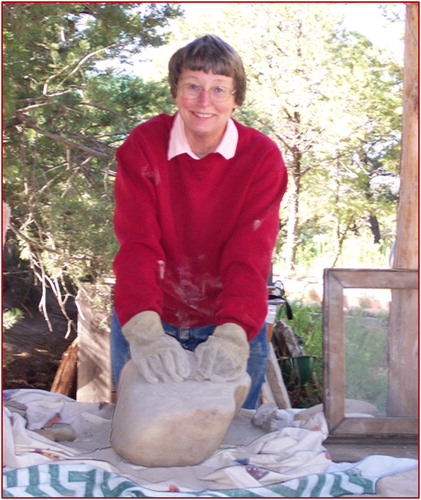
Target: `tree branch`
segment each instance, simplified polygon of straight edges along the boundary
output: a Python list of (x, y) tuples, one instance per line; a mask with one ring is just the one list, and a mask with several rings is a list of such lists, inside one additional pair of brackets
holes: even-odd
[(26, 236), (13, 225), (15, 224), (10, 223), (9, 227), (14, 233), (25, 241), (32, 246), (40, 250), (45, 251), (56, 254), (56, 255), (60, 255), (63, 253), (61, 252), (41, 245), (33, 240), (32, 240)]
[(60, 88), (63, 84), (65, 82), (75, 73), (76, 73), (81, 66), (89, 59), (93, 57), (99, 53), (109, 49), (118, 45), (114, 43), (106, 47), (104, 47), (93, 52), (83, 57), (72, 71), (58, 84), (58, 88)]
[[(44, 246), (33, 240), (24, 235), (14, 224), (10, 223), (8, 227), (14, 233), (25, 241), (30, 245), (37, 249), (37, 250), (44, 251), (58, 255), (62, 256), (63, 252)], [(72, 259), (78, 261), (89, 260), (93, 258), (93, 255), (87, 255), (80, 257), (72, 255)]]
[(32, 121), (28, 116), (23, 113), (18, 111), (17, 114), (18, 118), (28, 127), (45, 136), (74, 148), (80, 149), (92, 155), (109, 160), (113, 160), (113, 156), (112, 156), (79, 143), (72, 141), (61, 136), (40, 128), (32, 122)]

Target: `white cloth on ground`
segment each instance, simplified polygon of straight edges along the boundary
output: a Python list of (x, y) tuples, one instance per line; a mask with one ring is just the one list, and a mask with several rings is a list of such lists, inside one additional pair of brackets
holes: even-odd
[[(234, 420), (220, 449), (204, 462), (194, 467), (148, 468), (133, 465), (120, 459), (111, 448), (109, 438), (114, 405), (107, 403), (81, 403), (61, 395), (38, 390), (21, 389), (4, 392), (5, 401), (11, 399), (27, 405), (27, 427), (23, 417), (4, 408), (4, 464), (8, 470), (39, 464), (54, 464), (65, 466), (80, 464), (101, 469), (129, 479), (136, 485), (158, 492), (178, 491), (193, 492), (264, 487), (278, 483), (299, 480), (305, 476), (314, 476), (353, 470), (375, 480), (385, 475), (412, 469), (418, 465), (416, 460), (379, 456), (363, 461), (355, 470), (356, 464), (333, 464), (322, 442), (327, 436), (327, 426), (322, 412), (314, 415), (306, 421), (294, 420), (294, 416), (301, 410), (279, 410), (284, 421), (290, 421), (290, 425), (278, 431), (267, 433), (252, 425), (251, 418), (255, 412), (251, 410), (241, 410)], [(34, 430), (40, 428), (53, 418), (72, 425), (78, 437), (73, 443), (56, 443), (38, 435)]]

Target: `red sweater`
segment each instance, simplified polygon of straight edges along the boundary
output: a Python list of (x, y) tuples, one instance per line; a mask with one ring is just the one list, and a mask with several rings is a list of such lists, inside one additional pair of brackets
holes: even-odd
[(183, 328), (232, 322), (244, 327), (250, 340), (255, 337), (262, 326), (267, 312), (267, 281), (279, 223), (279, 206), (287, 186), (287, 173), (278, 146), (264, 134), (235, 122), (239, 132), (237, 150), (233, 159), (227, 160), (218, 153), (213, 153), (198, 161), (185, 154), (179, 155), (168, 162), (167, 155), (170, 132), (174, 117), (162, 114), (136, 127), (116, 153), (118, 166), (115, 188), (115, 232), (121, 246), (113, 264), (116, 280), (114, 300), (116, 313), (122, 326), (137, 313), (147, 310), (156, 311), (164, 322)]

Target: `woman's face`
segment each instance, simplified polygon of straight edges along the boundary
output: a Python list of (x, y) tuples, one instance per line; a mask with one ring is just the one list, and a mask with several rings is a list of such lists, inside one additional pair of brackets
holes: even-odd
[[(175, 100), (184, 123), (187, 138), (192, 146), (191, 141), (203, 141), (208, 143), (214, 141), (219, 144), (225, 131), (226, 125), (234, 109), (238, 107), (235, 103), (235, 98), (234, 94), (230, 94), (228, 98), (221, 102), (212, 100), (208, 91), (212, 88), (217, 87), (223, 87), (231, 91), (234, 90), (234, 79), (228, 76), (211, 73), (206, 73), (202, 71), (194, 71), (185, 69), (181, 74), (178, 83), (177, 95)], [(199, 86), (206, 90), (201, 93), (197, 99), (183, 97), (181, 88), (187, 84)]]

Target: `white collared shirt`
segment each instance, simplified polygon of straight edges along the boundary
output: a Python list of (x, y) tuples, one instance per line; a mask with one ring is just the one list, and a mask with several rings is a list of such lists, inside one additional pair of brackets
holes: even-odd
[[(201, 159), (193, 153), (188, 142), (184, 127), (184, 123), (179, 113), (177, 113), (170, 133), (168, 152), (167, 156), (169, 160), (180, 154), (186, 153), (194, 159)], [(230, 118), (227, 123), (227, 127), (221, 142), (216, 149), (215, 152), (221, 154), (226, 160), (233, 158), (236, 151), (238, 140), (238, 131), (232, 119)]]

